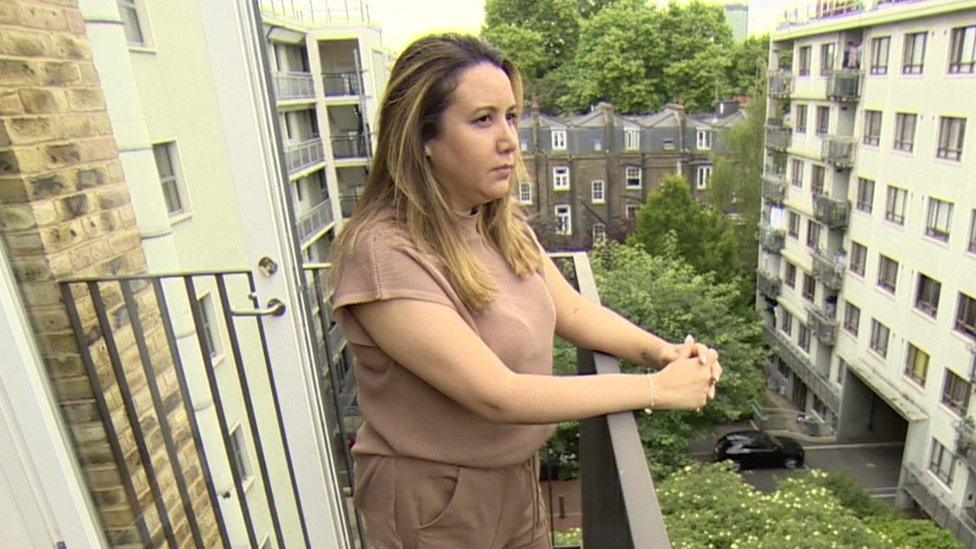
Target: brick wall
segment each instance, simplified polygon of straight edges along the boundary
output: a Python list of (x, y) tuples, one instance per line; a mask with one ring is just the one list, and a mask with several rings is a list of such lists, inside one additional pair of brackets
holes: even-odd
[[(87, 372), (57, 282), (78, 275), (104, 277), (145, 271), (146, 262), (130, 199), (83, 20), (75, 0), (5, 0), (0, 3), (0, 229), (54, 388), (108, 539), (114, 544), (144, 544), (140, 524), (155, 545), (167, 545), (157, 508), (147, 481), (147, 464), (156, 473), (165, 510), (175, 532), (177, 545), (192, 545), (187, 515), (196, 516), (206, 545), (217, 544), (217, 530), (180, 400), (180, 393), (151, 288), (144, 286), (136, 295), (140, 319), (146, 327), (147, 347), (155, 354), (153, 376), (157, 380), (178, 449), (178, 464), (171, 464), (161, 440), (159, 419), (152, 402), (130, 321), (124, 311), (118, 284), (102, 284), (109, 320), (115, 332), (124, 371), (124, 382), (131, 392), (139, 424), (151, 450), (149, 465), (139, 458), (134, 435), (91, 300), (82, 286), (73, 295), (86, 336), (81, 341), (89, 347), (100, 386), (94, 386)], [(184, 508), (174, 478), (179, 472), (186, 479), (192, 500), (189, 511)], [(107, 420), (116, 434), (124, 459), (115, 460), (105, 426)], [(96, 391), (104, 395), (110, 418), (103, 418), (94, 398)], [(136, 498), (126, 496), (126, 479), (130, 481)]]

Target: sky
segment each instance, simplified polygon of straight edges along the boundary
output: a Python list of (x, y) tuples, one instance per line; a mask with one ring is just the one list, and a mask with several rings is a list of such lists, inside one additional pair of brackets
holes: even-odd
[[(384, 47), (398, 53), (412, 40), (428, 33), (440, 31), (455, 31), (476, 33), (480, 30), (484, 14), (484, 0), (369, 0), (370, 17), (378, 22), (382, 28)], [(771, 30), (783, 8), (796, 2), (781, 0), (748, 0), (749, 8), (749, 34), (760, 34)], [(667, 0), (654, 0), (660, 5), (667, 5)]]

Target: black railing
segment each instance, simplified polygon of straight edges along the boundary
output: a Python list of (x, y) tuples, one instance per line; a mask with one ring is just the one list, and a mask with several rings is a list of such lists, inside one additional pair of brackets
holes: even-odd
[(322, 75), (325, 94), (327, 97), (346, 96), (358, 96), (363, 94), (363, 79), (361, 71), (342, 71), (340, 72), (327, 72)]

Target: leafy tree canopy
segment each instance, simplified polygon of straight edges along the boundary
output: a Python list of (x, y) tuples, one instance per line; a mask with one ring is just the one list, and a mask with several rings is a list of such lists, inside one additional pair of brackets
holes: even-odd
[[(538, 37), (544, 59), (540, 66), (532, 67), (544, 71), (553, 69), (571, 58), (575, 50), (579, 23), (578, 9), (580, 0), (487, 0), (485, 6), (485, 20), (482, 33), (485, 38), (519, 61), (519, 50), (505, 47), (522, 46), (524, 41), (517, 40), (505, 42), (502, 31), (507, 28), (515, 27), (532, 32), (534, 37)], [(538, 73), (532, 73), (530, 77), (535, 78), (542, 75)]]

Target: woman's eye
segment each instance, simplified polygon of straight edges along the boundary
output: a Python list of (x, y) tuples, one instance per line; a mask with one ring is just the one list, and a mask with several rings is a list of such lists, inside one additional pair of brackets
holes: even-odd
[(509, 123), (514, 125), (518, 121), (518, 117), (516, 113), (509, 113), (506, 115), (506, 119)]
[(476, 118), (475, 123), (479, 125), (483, 125), (487, 124), (491, 122), (491, 116), (487, 114)]

